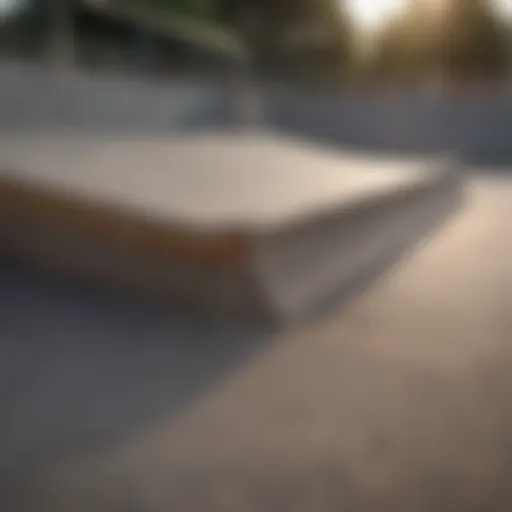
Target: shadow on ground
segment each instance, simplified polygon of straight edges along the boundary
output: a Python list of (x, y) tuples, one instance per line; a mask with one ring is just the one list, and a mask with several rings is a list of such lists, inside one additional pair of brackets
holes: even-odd
[(95, 446), (119, 440), (128, 433), (171, 413), (211, 386), (233, 367), (270, 342), (272, 337), (268, 330), (242, 327), (229, 329), (219, 326), (201, 326), (191, 320), (181, 320), (169, 311), (152, 309), (117, 298), (105, 298), (92, 291), (83, 291), (40, 275), (36, 275), (3, 263), (0, 267), (0, 329), (1, 339), (0, 375), (1, 427), (0, 468), (2, 474), (23, 473), (36, 465), (43, 466), (65, 454), (86, 451)]

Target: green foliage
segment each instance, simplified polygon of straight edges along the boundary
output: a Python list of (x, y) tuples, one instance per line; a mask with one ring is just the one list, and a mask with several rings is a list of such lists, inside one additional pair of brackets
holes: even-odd
[(216, 8), (217, 0), (116, 0), (116, 3), (121, 4), (130, 4), (148, 8), (166, 10), (201, 19), (214, 19), (216, 16)]
[(115, 0), (119, 2), (138, 4), (142, 6), (163, 9), (214, 22), (220, 22), (234, 27), (250, 49), (254, 60), (259, 67), (297, 75), (321, 75), (342, 76), (350, 61), (351, 47), (351, 33), (347, 19), (336, 0), (148, 0)]
[[(200, 31), (208, 32), (208, 25), (226, 25), (233, 29), (245, 42), (256, 65), (261, 69), (277, 72), (292, 77), (302, 77), (330, 81), (337, 81), (345, 76), (352, 63), (352, 32), (348, 17), (340, 8), (340, 0), (117, 0), (107, 0), (116, 6), (129, 5), (150, 11), (152, 17), (160, 11), (164, 14), (177, 14), (185, 18)], [(69, 6), (83, 0), (29, 0), (38, 14), (37, 18), (46, 31), (55, 33), (71, 21), (73, 14)], [(204, 21), (204, 25), (194, 24), (194, 20)]]
[(221, 0), (221, 11), (228, 21), (235, 24), (246, 39), (257, 61), (263, 66), (291, 76), (324, 81), (337, 81), (345, 75), (351, 63), (352, 46), (352, 31), (346, 14), (339, 6), (340, 2), (335, 0), (282, 0), (277, 2), (273, 0)]

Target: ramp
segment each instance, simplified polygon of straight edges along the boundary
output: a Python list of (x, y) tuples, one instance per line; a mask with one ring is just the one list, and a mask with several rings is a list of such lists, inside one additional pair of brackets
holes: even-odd
[(284, 138), (257, 134), (226, 134), (125, 139), (56, 134), (37, 137), (3, 137), (0, 143), (0, 254), (10, 259), (104, 287), (179, 306), (189, 312), (202, 315), (279, 321), (296, 318), (364, 270), (384, 253), (405, 242), (409, 243), (441, 220), (454, 204), (460, 184), (455, 161), (446, 158), (416, 159), (366, 157), (353, 153), (328, 152)]

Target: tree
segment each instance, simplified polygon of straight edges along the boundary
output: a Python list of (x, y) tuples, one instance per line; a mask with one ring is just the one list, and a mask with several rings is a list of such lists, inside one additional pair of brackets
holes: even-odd
[(499, 17), (490, 4), (483, 0), (451, 0), (447, 6), (444, 18), (436, 35), (436, 44), (434, 48), (435, 57), (440, 73), (453, 80), (481, 78), (499, 78), (508, 72), (510, 63), (510, 39), (508, 27)]
[(375, 39), (375, 50), (370, 61), (369, 69), (372, 76), (379, 78), (390, 78), (395, 81), (411, 80), (418, 81), (433, 75), (449, 81), (471, 80), (485, 78), (496, 78), (504, 75), (509, 70), (510, 56), (510, 45), (507, 25), (496, 14), (489, 3), (483, 0), (447, 0), (443, 8), (433, 9), (426, 3), (411, 3), (408, 10), (385, 26)]
[(132, 4), (142, 6), (151, 9), (156, 9), (165, 10), (188, 16), (195, 18), (207, 20), (214, 20), (217, 16), (217, 9), (216, 5), (219, 0), (113, 0), (119, 4)]
[(221, 11), (228, 21), (237, 24), (256, 58), (265, 67), (294, 74), (322, 76), (328, 80), (339, 78), (346, 72), (351, 63), (352, 43), (352, 32), (348, 17), (336, 0), (282, 0), (278, 2), (270, 0), (221, 0)]
[(137, 2), (142, 5), (173, 11), (225, 24), (234, 28), (249, 48), (255, 62), (260, 68), (307, 74), (328, 72), (332, 75), (341, 74), (350, 61), (351, 45), (351, 33), (347, 17), (336, 0), (223, 0), (115, 0), (119, 2)]
[(234, 29), (247, 45), (255, 63), (261, 68), (282, 71), (290, 75), (322, 76), (328, 80), (344, 76), (351, 63), (352, 45), (352, 35), (348, 17), (339, 6), (339, 0), (232, 0), (29, 0), (40, 15), (41, 24), (53, 61), (59, 63), (69, 63), (73, 54), (73, 26), (74, 10), (77, 5), (95, 1), (116, 4), (138, 5), (141, 9), (160, 10), (179, 14), (191, 19), (202, 20), (209, 24), (223, 24)]

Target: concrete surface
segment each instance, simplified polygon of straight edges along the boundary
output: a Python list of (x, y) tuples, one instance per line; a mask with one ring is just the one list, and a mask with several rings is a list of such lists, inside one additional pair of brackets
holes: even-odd
[(210, 331), (181, 323), (164, 313), (84, 294), (2, 265), (0, 277), (0, 391), (0, 509), (5, 512), (220, 511), (481, 512), (508, 512), (512, 507), (510, 476), (512, 469), (512, 350), (511, 295), (512, 283), (512, 182), (509, 178), (474, 177), (466, 208), (403, 260), (394, 273), (320, 319), (285, 332), (254, 333)]
[(361, 153), (322, 150), (286, 137), (255, 132), (246, 134), (222, 133), (152, 137), (86, 137), (79, 135), (4, 136), (0, 138), (0, 180), (19, 182), (77, 200), (93, 207), (109, 207), (160, 222), (182, 225), (197, 232), (264, 232), (285, 227), (291, 222), (299, 221), (321, 212), (348, 208), (367, 199), (385, 197), (399, 189), (403, 190), (436, 180), (439, 174), (450, 171), (453, 164), (440, 159), (406, 158), (390, 155), (368, 157)]
[(322, 299), (363, 272), (382, 255), (441, 221), (451, 203), (456, 203), (457, 163), (445, 158), (415, 159), (366, 157), (362, 154), (324, 150), (285, 138), (256, 132), (240, 134), (209, 134), (154, 138), (106, 138), (56, 134), (37, 137), (6, 136), (0, 139), (0, 252), (9, 257), (116, 291), (121, 290), (146, 299), (167, 302), (207, 316), (280, 322), (296, 319)]

